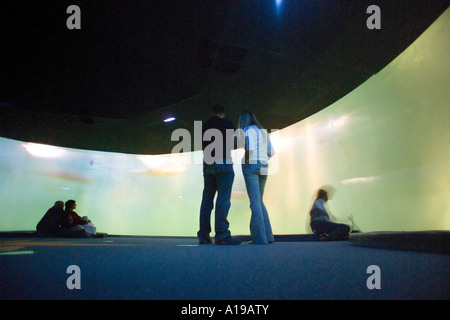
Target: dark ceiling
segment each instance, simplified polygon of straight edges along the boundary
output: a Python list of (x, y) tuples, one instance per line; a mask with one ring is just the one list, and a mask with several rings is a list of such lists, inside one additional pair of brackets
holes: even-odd
[[(321, 110), (345, 95), (383, 68), (413, 42), (434, 21), (449, 7), (450, 0), (394, 0), (388, 1), (340, 0), (202, 0), (153, 0), (91, 1), (74, 0), (70, 1), (9, 1), (1, 5), (1, 28), (2, 58), (0, 62), (0, 75), (2, 82), (0, 89), (0, 135), (7, 138), (78, 148), (131, 153), (168, 153), (177, 142), (170, 141), (171, 133), (176, 128), (192, 129), (194, 120), (208, 120), (211, 104), (220, 103), (226, 107), (228, 117), (236, 123), (240, 113), (247, 109), (254, 111), (262, 124), (269, 129), (280, 129), (303, 119)], [(381, 8), (381, 30), (370, 30), (366, 27), (367, 9), (373, 3)], [(68, 30), (66, 9), (74, 3), (81, 8), (81, 30)], [(161, 121), (172, 114), (178, 119), (168, 125)]]

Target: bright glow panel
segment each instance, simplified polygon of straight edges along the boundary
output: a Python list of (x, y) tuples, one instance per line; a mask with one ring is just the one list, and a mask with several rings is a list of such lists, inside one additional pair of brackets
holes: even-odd
[[(450, 65), (448, 55), (450, 51), (450, 12), (449, 10), (402, 54), (382, 71), (342, 99), (311, 117), (272, 135), (272, 141), (277, 154), (266, 186), (265, 199), (275, 234), (295, 234), (309, 232), (308, 212), (315, 192), (321, 185), (332, 185), (334, 193), (328, 204), (330, 213), (339, 221), (350, 223), (347, 217), (351, 215), (362, 231), (411, 231), (433, 229), (450, 229), (450, 96), (448, 88)], [(114, 234), (183, 236), (195, 236), (198, 229), (199, 210), (203, 185), (202, 165), (189, 163), (200, 156), (195, 153), (156, 156), (150, 155), (132, 155), (79, 150), (32, 144), (0, 138), (0, 231), (34, 230), (37, 223), (49, 207), (57, 200), (76, 199), (78, 214), (89, 216), (99, 231)], [(229, 221), (232, 234), (249, 234), (250, 209), (240, 165), (236, 165)], [(234, 156), (237, 161), (242, 155), (239, 150)]]

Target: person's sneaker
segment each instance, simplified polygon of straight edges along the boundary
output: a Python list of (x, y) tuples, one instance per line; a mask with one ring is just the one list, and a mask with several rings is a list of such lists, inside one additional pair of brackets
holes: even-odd
[(325, 233), (322, 233), (324, 234), (320, 234), (318, 237), (318, 240), (321, 241), (331, 241), (331, 239), (329, 235)]
[(99, 232), (96, 233), (91, 235), (91, 237), (96, 238), (104, 238), (108, 236), (108, 234), (106, 233), (97, 233)]
[(208, 244), (212, 244), (212, 240), (209, 238), (201, 238), (203, 239), (199, 239), (199, 244), (201, 245)]
[(257, 243), (252, 240), (248, 242), (248, 244), (255, 245), (266, 245), (274, 242), (272, 241), (273, 242), (261, 243)]
[(215, 244), (218, 245), (239, 245), (241, 244), (241, 240), (229, 237), (230, 238), (227, 238), (219, 240), (215, 240)]

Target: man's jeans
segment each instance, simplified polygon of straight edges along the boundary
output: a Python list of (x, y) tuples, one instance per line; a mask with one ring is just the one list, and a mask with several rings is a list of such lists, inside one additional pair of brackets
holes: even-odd
[(227, 217), (231, 205), (230, 201), (233, 181), (235, 176), (232, 164), (214, 164), (210, 165), (204, 164), (203, 170), (204, 182), (204, 187), (202, 201), (200, 211), (200, 230), (197, 232), (199, 240), (204, 240), (209, 239), (209, 235), (211, 231), (210, 218), (212, 209), (214, 208), (214, 197), (217, 191), (217, 196), (215, 210), (215, 241), (219, 241), (230, 237), (229, 224)]
[(250, 224), (250, 228), (252, 240), (255, 244), (266, 244), (274, 241), (271, 225), (267, 210), (263, 202), (263, 198), (264, 190), (267, 179), (267, 165), (263, 165), (259, 163), (257, 164), (243, 164), (242, 169), (248, 194), (250, 201), (250, 207), (252, 212)]

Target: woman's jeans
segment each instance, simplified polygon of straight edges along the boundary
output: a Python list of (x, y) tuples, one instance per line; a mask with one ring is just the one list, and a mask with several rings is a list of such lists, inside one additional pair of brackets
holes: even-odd
[(267, 179), (267, 165), (259, 164), (242, 164), (242, 169), (248, 194), (250, 201), (251, 214), (250, 229), (252, 241), (256, 244), (266, 244), (274, 241), (272, 230), (267, 210), (263, 202), (263, 198), (264, 190)]
[(232, 186), (235, 176), (232, 164), (213, 164), (209, 165), (205, 164), (203, 169), (204, 183), (204, 187), (200, 212), (200, 229), (197, 234), (201, 241), (209, 239), (211, 230), (210, 220), (211, 212), (214, 206), (213, 202), (216, 192), (217, 196), (215, 207), (215, 241), (223, 240), (231, 237), (229, 229), (229, 223), (227, 219), (228, 213), (231, 205), (230, 198), (231, 198)]

